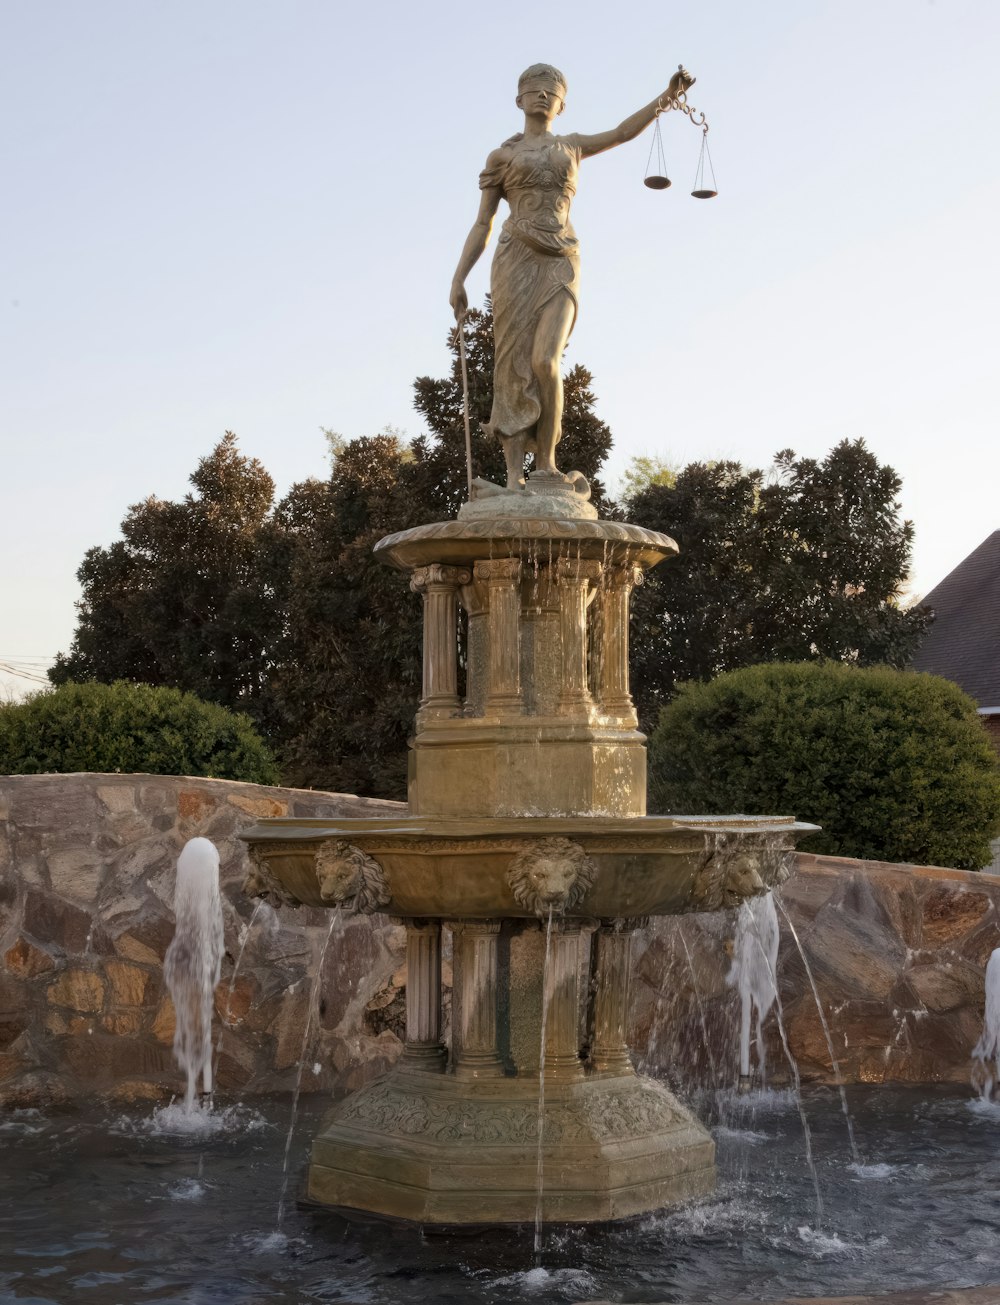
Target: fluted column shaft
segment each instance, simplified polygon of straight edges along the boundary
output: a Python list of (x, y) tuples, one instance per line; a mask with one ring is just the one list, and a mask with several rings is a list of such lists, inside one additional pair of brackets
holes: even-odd
[(629, 687), (629, 607), (632, 588), (643, 582), (643, 573), (640, 567), (613, 567), (606, 573), (606, 582), (601, 591), (600, 647), (597, 692), (602, 707), (606, 712), (634, 717), (635, 713)]
[(561, 681), (559, 707), (561, 712), (572, 712), (588, 705), (591, 701), (587, 680), (587, 611), (590, 586), (600, 578), (602, 567), (599, 561), (576, 558), (560, 558), (557, 564), (557, 572), (560, 600), (561, 664)]
[(499, 920), (458, 920), (450, 925), (453, 935), (453, 1071), (460, 1078), (494, 1078), (504, 1075), (497, 1044), (497, 1005)]
[(592, 970), (593, 995), (591, 1008), (590, 1063), (592, 1070), (606, 1073), (629, 1074), (634, 1073), (628, 1051), (627, 1036), (629, 1008), (630, 960), (632, 933), (638, 922), (626, 920), (603, 920), (593, 939), (594, 959)]
[(522, 564), (519, 559), (507, 558), (489, 561), (475, 563), (475, 579), (486, 584), (488, 597), (488, 676), (486, 710), (487, 714), (514, 715), (522, 712), (522, 700), (520, 678), (520, 583)]
[(423, 652), (421, 712), (424, 719), (454, 716), (461, 706), (457, 693), (457, 626), (458, 588), (471, 580), (471, 573), (465, 569), (437, 564), (417, 568), (412, 574), (410, 588), (423, 595)]
[(403, 1056), (404, 1061), (416, 1068), (441, 1072), (445, 1063), (445, 1050), (441, 1038), (441, 923), (436, 920), (407, 920), (406, 1040)]
[(546, 1079), (562, 1080), (583, 1078), (584, 1069), (580, 1056), (580, 994), (579, 990), (581, 927), (571, 923), (553, 927), (544, 993), (546, 1047), (544, 1064)]

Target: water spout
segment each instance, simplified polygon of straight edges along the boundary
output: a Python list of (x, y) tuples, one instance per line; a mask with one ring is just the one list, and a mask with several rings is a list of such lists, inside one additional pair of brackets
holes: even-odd
[(777, 990), (775, 978), (780, 935), (772, 893), (744, 900), (739, 909), (732, 964), (725, 981), (738, 989), (741, 1001), (741, 1021), (739, 1061), (740, 1091), (749, 1091), (751, 1079), (750, 1055), (752, 1018), (756, 1015), (756, 1036), (757, 1064), (761, 1085), (765, 1082), (764, 1044), (761, 1032), (763, 1022), (775, 1003)]
[(175, 1010), (176, 1024), (173, 1048), (176, 1060), (187, 1076), (184, 1109), (190, 1113), (193, 1109), (199, 1076), (206, 1096), (213, 1092), (211, 1027), (214, 990), (220, 979), (223, 950), (223, 922), (219, 882), (219, 857), (217, 849), (209, 840), (199, 837), (189, 840), (178, 859), (175, 892), (175, 934), (167, 950), (164, 963), (164, 976)]
[(992, 952), (987, 965), (985, 977), (985, 1006), (983, 1031), (972, 1053), (976, 1065), (973, 1070), (973, 1084), (977, 1087), (984, 1102), (991, 1100), (1000, 1082), (1000, 947)]

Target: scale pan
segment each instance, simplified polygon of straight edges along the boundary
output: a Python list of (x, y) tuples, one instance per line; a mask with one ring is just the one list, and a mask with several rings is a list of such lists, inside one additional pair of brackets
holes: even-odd
[(706, 189), (701, 188), (695, 189), (691, 192), (692, 196), (699, 199), (708, 199), (716, 196), (718, 192), (713, 189)]
[(649, 175), (644, 178), (644, 183), (648, 188), (656, 190), (663, 190), (671, 186), (671, 182), (669, 178), (663, 175)]

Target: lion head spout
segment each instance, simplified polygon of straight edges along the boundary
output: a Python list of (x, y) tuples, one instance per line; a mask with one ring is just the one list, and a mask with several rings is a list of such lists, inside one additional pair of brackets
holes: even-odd
[(298, 899), (287, 889), (273, 872), (261, 846), (251, 846), (249, 850), (249, 867), (241, 889), (247, 896), (264, 900), (273, 907), (301, 905)]
[(345, 906), (357, 912), (371, 914), (390, 902), (391, 894), (387, 877), (381, 865), (361, 849), (344, 840), (327, 840), (321, 844), (316, 853), (315, 865), (321, 898), (332, 905)]
[(584, 896), (593, 883), (596, 875), (596, 868), (581, 846), (564, 838), (553, 837), (539, 840), (527, 845), (513, 857), (507, 872), (507, 882), (517, 903), (539, 916), (545, 916), (550, 910), (559, 915), (575, 906)]

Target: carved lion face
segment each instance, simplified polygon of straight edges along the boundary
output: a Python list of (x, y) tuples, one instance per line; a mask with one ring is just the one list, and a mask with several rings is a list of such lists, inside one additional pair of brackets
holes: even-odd
[(355, 910), (365, 913), (373, 912), (388, 903), (391, 895), (386, 876), (381, 866), (361, 849), (343, 840), (328, 840), (320, 845), (315, 858), (316, 873), (321, 897), (326, 902), (337, 905), (353, 904)]
[(728, 907), (735, 906), (747, 898), (759, 895), (766, 891), (766, 886), (760, 872), (760, 855), (754, 852), (744, 852), (734, 856), (727, 863), (723, 889), (723, 904)]
[(346, 842), (338, 842), (331, 847), (326, 843), (321, 846), (316, 857), (316, 871), (321, 897), (326, 901), (338, 904), (356, 896), (361, 884), (361, 867), (358, 857), (350, 855), (354, 850)]
[(566, 839), (547, 838), (528, 845), (512, 859), (507, 876), (508, 883), (517, 902), (539, 916), (546, 915), (550, 909), (559, 914), (574, 906), (582, 898), (593, 882), (596, 870), (581, 846)]

